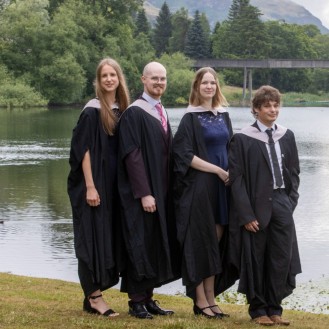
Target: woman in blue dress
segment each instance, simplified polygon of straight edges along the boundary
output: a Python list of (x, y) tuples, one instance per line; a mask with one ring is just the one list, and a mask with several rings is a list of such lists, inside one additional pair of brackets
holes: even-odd
[(196, 315), (200, 314), (208, 318), (222, 318), (227, 315), (223, 313), (216, 303), (216, 296), (234, 283), (223, 263), (226, 255), (225, 250), (225, 228), (228, 223), (228, 210), (229, 198), (227, 185), (229, 180), (228, 167), (228, 144), (232, 134), (232, 127), (228, 112), (222, 106), (229, 105), (221, 91), (216, 73), (212, 68), (206, 67), (197, 71), (192, 86), (188, 108), (180, 123), (174, 138), (173, 150), (174, 154), (175, 186), (175, 204), (178, 238), (182, 248), (182, 273), (183, 283), (186, 287), (187, 295), (193, 299), (194, 303), (193, 310)]

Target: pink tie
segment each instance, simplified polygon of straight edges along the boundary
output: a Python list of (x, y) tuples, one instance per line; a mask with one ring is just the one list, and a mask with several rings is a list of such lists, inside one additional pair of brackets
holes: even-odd
[(162, 103), (159, 103), (155, 105), (155, 107), (157, 110), (161, 120), (162, 125), (165, 131), (166, 133), (167, 131), (167, 124), (166, 119), (163, 112), (163, 108), (161, 104)]

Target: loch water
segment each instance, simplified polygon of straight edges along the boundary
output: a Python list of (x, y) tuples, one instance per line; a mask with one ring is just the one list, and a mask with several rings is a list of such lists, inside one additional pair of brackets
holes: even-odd
[[(77, 282), (77, 262), (74, 254), (71, 210), (66, 190), (66, 182), (69, 169), (68, 160), (71, 135), (79, 115), (80, 109), (54, 109), (36, 108), (34, 109), (0, 109), (0, 271), (29, 276), (53, 278)], [(329, 108), (319, 107), (288, 107), (282, 109), (277, 122), (293, 130), (295, 135), (299, 152), (301, 172), (300, 199), (294, 215), (299, 244), (303, 273), (297, 277), (298, 282), (316, 281), (329, 275), (329, 128)], [(248, 108), (228, 108), (235, 132), (254, 121)], [(168, 109), (174, 132), (184, 112), (183, 109)], [(174, 285), (161, 287), (161, 292), (171, 292), (184, 291), (179, 280)]]

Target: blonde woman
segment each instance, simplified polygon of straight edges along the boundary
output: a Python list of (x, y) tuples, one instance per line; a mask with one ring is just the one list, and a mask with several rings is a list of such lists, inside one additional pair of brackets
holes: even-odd
[(222, 107), (227, 105), (227, 101), (221, 91), (216, 73), (210, 66), (197, 70), (191, 89), (189, 106), (179, 125), (173, 144), (174, 158), (174, 167), (176, 178), (175, 194), (176, 208), (176, 217), (178, 236), (183, 252), (182, 278), (187, 291), (187, 295), (193, 299), (194, 303), (193, 310), (196, 315), (220, 319), (228, 315), (223, 313), (216, 303), (215, 297), (223, 289), (224, 281), (219, 280), (223, 269), (222, 262), (224, 243), (223, 235), (228, 222), (228, 191), (226, 186), (228, 182), (228, 143), (232, 134), (231, 123), (228, 112)]
[(76, 255), (78, 259), (78, 274), (85, 297), (83, 304), (83, 308), (86, 312), (99, 314), (108, 317), (114, 317), (119, 314), (109, 308), (102, 296), (102, 291), (111, 287), (118, 282), (118, 271), (115, 257), (114, 224), (118, 215), (117, 170), (117, 155), (118, 141), (116, 131), (116, 125), (122, 113), (129, 106), (129, 95), (124, 76), (119, 64), (111, 58), (106, 58), (100, 61), (96, 71), (95, 91), (97, 97), (88, 102), (81, 113), (77, 124), (73, 131), (70, 155), (70, 165), (71, 169), (68, 179), (68, 191), (72, 207), (74, 232), (74, 243)]

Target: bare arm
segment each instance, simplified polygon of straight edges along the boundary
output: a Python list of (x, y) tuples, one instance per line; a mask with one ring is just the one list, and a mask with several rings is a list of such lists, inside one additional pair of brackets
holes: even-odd
[(90, 154), (89, 149), (85, 154), (85, 155), (82, 161), (82, 168), (84, 175), (86, 186), (87, 191), (86, 195), (86, 199), (87, 203), (91, 206), (98, 206), (100, 203), (100, 198), (98, 193), (95, 187), (92, 174), (91, 165)]
[(205, 172), (212, 173), (216, 174), (225, 184), (228, 184), (229, 180), (229, 176), (228, 171), (226, 171), (221, 168), (220, 167), (210, 163), (196, 156), (194, 156), (191, 163), (191, 167), (197, 170)]

